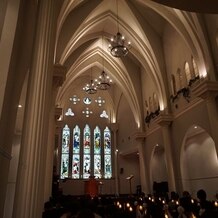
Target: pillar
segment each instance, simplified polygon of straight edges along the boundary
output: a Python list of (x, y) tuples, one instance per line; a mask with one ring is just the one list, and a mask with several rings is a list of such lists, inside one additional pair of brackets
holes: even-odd
[(57, 94), (58, 89), (63, 83), (66, 77), (66, 67), (63, 66), (59, 64), (55, 64), (53, 70), (53, 75), (52, 102), (50, 111), (49, 130), (48, 143), (47, 150), (46, 165), (46, 169), (45, 186), (45, 193), (44, 202), (48, 201), (51, 196), (52, 186), (53, 172), (53, 168), (54, 164), (53, 164), (55, 152), (55, 141), (56, 127), (58, 120), (62, 114), (62, 109), (60, 108), (55, 108), (55, 101)]
[(145, 159), (145, 153), (144, 149), (145, 143), (144, 144), (145, 137), (145, 133), (141, 132), (136, 132), (133, 136), (133, 137), (137, 143), (138, 150), (139, 156), (139, 160), (140, 174), (140, 178), (141, 188), (142, 192), (147, 193), (151, 193), (149, 181), (150, 181), (149, 176), (149, 171), (147, 167), (147, 165)]
[(176, 190), (175, 173), (175, 168), (173, 158), (172, 144), (170, 130), (169, 124), (170, 125), (172, 121), (172, 119), (171, 115), (166, 114), (162, 114), (158, 117), (156, 122), (160, 125), (162, 130), (163, 140), (165, 152), (166, 168), (167, 168), (168, 180), (169, 192), (174, 191)]
[(117, 142), (117, 138), (118, 124), (116, 123), (111, 123), (110, 127), (113, 133), (113, 138), (114, 154), (114, 168), (115, 184), (115, 193), (118, 197), (119, 193), (119, 180), (118, 167), (119, 169), (118, 161), (118, 157)]
[(52, 91), (53, 61), (55, 38), (54, 37), (55, 33), (56, 21), (55, 0), (38, 1), (39, 7), (38, 22), (32, 59), (32, 67), (30, 70), (30, 74), (28, 86), (25, 114), (25, 118), (21, 143), (20, 158), (18, 168), (18, 172), (15, 196), (13, 215), (14, 218), (22, 218), (26, 217), (37, 218), (42, 217), (44, 202), (44, 195), (45, 191), (44, 188), (46, 173), (45, 167), (46, 163), (49, 122), (49, 114), (52, 102), (51, 99)]

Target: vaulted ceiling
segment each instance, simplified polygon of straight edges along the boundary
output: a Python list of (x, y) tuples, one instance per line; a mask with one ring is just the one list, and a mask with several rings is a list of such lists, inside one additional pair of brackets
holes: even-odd
[[(195, 30), (193, 26), (190, 22), (198, 22), (192, 20), (197, 15), (189, 15), (184, 12), (165, 6), (149, 0), (90, 0), (64, 0), (60, 8), (60, 12), (58, 17), (56, 43), (55, 56), (55, 62), (67, 67), (66, 81), (60, 89), (56, 100), (56, 104), (65, 110), (73, 104), (68, 99), (77, 94), (82, 100), (87, 94), (82, 90), (83, 86), (93, 78), (98, 77), (103, 69), (113, 80), (112, 88), (108, 91), (101, 91), (97, 94), (106, 100), (105, 108), (113, 114), (112, 117), (116, 117), (116, 111), (118, 107), (120, 96), (124, 95), (135, 117), (136, 123), (140, 123), (143, 115), (141, 109), (143, 105), (139, 97), (132, 74), (138, 74), (139, 81), (142, 73), (148, 74), (155, 85), (158, 94), (160, 105), (162, 109), (166, 106), (167, 102), (165, 82), (166, 77), (165, 73), (164, 58), (161, 49), (161, 45), (156, 44), (157, 39), (161, 42), (166, 27), (170, 26), (175, 29), (188, 45), (198, 60), (204, 59), (207, 56), (202, 53), (202, 48), (198, 43), (198, 36), (195, 35)], [(108, 49), (109, 39), (118, 32), (118, 25), (121, 33), (132, 43), (132, 47), (126, 57), (120, 58), (116, 58), (111, 55)], [(187, 4), (188, 1), (184, 1), (183, 8), (192, 10), (192, 3)], [(175, 6), (172, 1), (156, 1), (171, 6)], [(82, 108), (78, 106), (77, 110), (81, 112)], [(207, 53), (207, 49), (203, 52)]]

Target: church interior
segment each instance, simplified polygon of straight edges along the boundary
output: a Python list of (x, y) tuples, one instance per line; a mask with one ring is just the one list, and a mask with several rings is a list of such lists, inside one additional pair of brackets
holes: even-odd
[(41, 218), (46, 204), (54, 195), (71, 196), (132, 196), (141, 194), (168, 193), (175, 192), (181, 195), (186, 190), (193, 199), (197, 199), (197, 192), (202, 189), (206, 191), (208, 200), (215, 202), (218, 209), (218, 94), (218, 5), (215, 0), (210, 0), (206, 3), (195, 0), (174, 1), (168, 0), (3, 0), (0, 4), (0, 167), (1, 171), (0, 190), (0, 218)]

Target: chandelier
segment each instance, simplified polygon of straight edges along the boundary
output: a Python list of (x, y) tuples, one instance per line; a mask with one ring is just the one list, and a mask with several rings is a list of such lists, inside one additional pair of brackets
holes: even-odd
[(88, 82), (84, 88), (83, 86), (83, 90), (88, 94), (95, 94), (97, 91), (97, 87), (95, 83), (96, 82), (93, 82), (92, 78), (89, 84)]
[(118, 30), (117, 34), (113, 36), (110, 40), (110, 43), (108, 47), (109, 50), (112, 55), (112, 56), (120, 58), (126, 56), (128, 54), (129, 50), (131, 47), (131, 43), (130, 41), (126, 42), (125, 37), (125, 36), (120, 33), (119, 30), (118, 13), (118, 3), (116, 0), (117, 6), (117, 24)]
[(97, 84), (97, 88), (101, 90), (106, 90), (110, 88), (112, 82), (112, 78), (111, 80), (110, 77), (106, 74), (104, 70), (103, 70), (100, 76), (99, 75), (99, 80), (96, 81), (98, 81)]
[(96, 81), (95, 83), (92, 79), (92, 67), (91, 69), (91, 78), (90, 83), (87, 83), (83, 88), (84, 91), (88, 94), (95, 94), (97, 92), (97, 88)]
[(110, 52), (114, 57), (118, 57), (118, 58), (126, 56), (128, 54), (130, 47), (131, 49), (131, 44), (130, 40), (127, 44), (125, 41), (125, 37), (119, 32), (117, 32), (117, 34), (111, 38), (111, 42), (108, 47), (109, 47)]

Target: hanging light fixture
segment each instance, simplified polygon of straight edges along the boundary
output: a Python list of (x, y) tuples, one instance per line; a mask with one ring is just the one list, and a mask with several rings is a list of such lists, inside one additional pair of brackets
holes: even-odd
[(110, 43), (108, 47), (110, 52), (112, 55), (112, 56), (120, 58), (121, 57), (123, 57), (127, 55), (129, 50), (131, 47), (131, 43), (130, 41), (126, 42), (125, 37), (125, 36), (120, 33), (119, 30), (118, 12), (118, 1), (116, 1), (117, 7), (117, 24), (118, 30), (117, 34), (112, 37), (110, 41)]
[(96, 83), (92, 80), (92, 68), (91, 70), (91, 78), (90, 83), (87, 83), (83, 89), (87, 94), (95, 94), (97, 91), (97, 87)]
[(97, 88), (101, 90), (108, 90), (110, 87), (112, 82), (112, 78), (111, 80), (110, 77), (104, 72), (106, 71), (102, 71), (101, 76), (100, 74), (99, 79), (97, 84)]
[[(96, 79), (97, 84), (97, 88), (101, 90), (108, 90), (110, 87), (112, 82), (112, 78), (111, 80), (110, 78), (106, 73), (104, 70), (104, 54), (103, 52), (102, 58), (102, 62), (103, 70), (97, 81)], [(102, 53), (103, 51), (103, 35), (102, 37)]]

